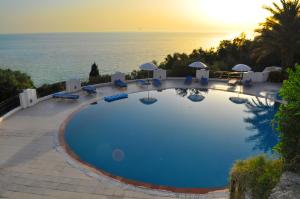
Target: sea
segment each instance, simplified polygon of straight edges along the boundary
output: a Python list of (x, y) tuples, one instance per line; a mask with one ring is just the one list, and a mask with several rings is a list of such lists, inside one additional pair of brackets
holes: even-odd
[(0, 68), (5, 69), (19, 70), (30, 75), (35, 85), (39, 86), (46, 83), (53, 83), (66, 80), (73, 78), (88, 79), (91, 65), (94, 61), (97, 63), (101, 74), (111, 74), (117, 71), (128, 73), (135, 69), (138, 69), (141, 64), (155, 60), (158, 62), (162, 62), (168, 54), (179, 53), (190, 53), (195, 49), (203, 48), (206, 49), (217, 46), (220, 41), (224, 39), (229, 39), (230, 34), (226, 33), (170, 33), (120, 32), (104, 32), (102, 33), (52, 33), (30, 34), (4, 34), (0, 35)]

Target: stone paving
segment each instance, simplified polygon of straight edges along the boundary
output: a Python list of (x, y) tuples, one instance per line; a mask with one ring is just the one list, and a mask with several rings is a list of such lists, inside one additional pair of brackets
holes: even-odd
[[(224, 190), (202, 195), (176, 194), (167, 192), (162, 194), (153, 195), (146, 191), (127, 189), (126, 185), (120, 186), (116, 183), (110, 183), (106, 180), (102, 180), (88, 175), (84, 172), (67, 161), (68, 158), (58, 151), (55, 146), (55, 139), (61, 123), (74, 111), (84, 104), (88, 103), (104, 97), (121, 91), (110, 86), (97, 87), (98, 96), (87, 96), (84, 92), (79, 92), (80, 96), (80, 101), (69, 101), (49, 99), (27, 109), (21, 110), (3, 121), (0, 125), (0, 198), (25, 199), (47, 199), (60, 198), (65, 199), (69, 198), (76, 199), (115, 199), (156, 198), (217, 198), (228, 198), (228, 191)], [(280, 84), (265, 83), (263, 84), (254, 84), (254, 86), (242, 92), (255, 95), (263, 91), (270, 91), (279, 90)], [(166, 88), (180, 88), (185, 87), (182, 80), (166, 80), (161, 87)], [(236, 91), (240, 88), (230, 88), (223, 82), (210, 82), (208, 88), (232, 91)], [(125, 92), (129, 93), (142, 91), (144, 89), (139, 87), (134, 83), (130, 83), (128, 88)], [(200, 87), (198, 83), (194, 83), (189, 87), (194, 88)]]

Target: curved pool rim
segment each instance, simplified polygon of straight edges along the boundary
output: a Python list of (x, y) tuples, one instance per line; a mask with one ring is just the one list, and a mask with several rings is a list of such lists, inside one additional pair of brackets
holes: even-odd
[[(98, 102), (100, 100), (104, 100), (104, 96), (102, 97), (93, 99), (83, 104), (76, 110), (69, 114), (59, 127), (58, 138), (58, 143), (60, 147), (62, 147), (69, 157), (78, 162), (83, 166), (94, 173), (101, 176), (107, 177), (112, 180), (120, 183), (126, 185), (131, 185), (135, 187), (144, 189), (148, 190), (161, 191), (167, 191), (175, 193), (190, 194), (205, 194), (216, 191), (220, 191), (228, 189), (228, 187), (223, 187), (201, 188), (180, 188), (168, 186), (164, 186), (132, 180), (119, 176), (114, 175), (110, 173), (96, 167), (80, 159), (80, 157), (72, 151), (72, 150), (66, 142), (64, 137), (65, 133), (65, 129), (67, 125), (74, 115), (82, 110), (94, 102)], [(215, 90), (233, 93), (240, 93), (236, 91), (230, 91), (225, 89), (221, 89), (211, 88), (199, 87), (202, 89)], [(250, 96), (259, 97), (264, 97), (257, 94), (257, 95), (245, 92), (241, 92), (241, 94)], [(149, 89), (149, 91), (155, 91), (169, 89), (176, 89), (174, 88), (163, 88), (161, 89)], [(148, 90), (143, 90), (141, 91), (127, 93), (129, 94), (140, 93)], [(276, 99), (272, 99), (273, 101), (281, 103)], [(182, 87), (182, 88), (191, 89), (191, 88)]]

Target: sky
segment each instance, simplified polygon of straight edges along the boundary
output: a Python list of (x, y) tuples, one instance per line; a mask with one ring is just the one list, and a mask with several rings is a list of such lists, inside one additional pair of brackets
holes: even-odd
[(272, 0), (0, 0), (0, 34), (15, 33), (35, 33), (58, 32), (238, 32), (243, 32), (250, 33), (268, 16), (268, 12), (261, 8), (264, 5), (271, 5)]

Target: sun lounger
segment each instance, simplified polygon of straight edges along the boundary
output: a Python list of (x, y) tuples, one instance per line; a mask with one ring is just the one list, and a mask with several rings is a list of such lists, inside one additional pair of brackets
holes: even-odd
[(144, 80), (138, 80), (136, 81), (138, 85), (142, 86), (149, 85), (147, 84), (149, 83)]
[(67, 93), (56, 93), (51, 96), (54, 98), (67, 99), (71, 99), (76, 100), (74, 99), (79, 99), (79, 95)]
[(123, 88), (127, 87), (127, 84), (121, 80), (119, 80), (121, 79), (117, 80), (114, 82), (115, 86)]
[(89, 85), (88, 86), (84, 86), (82, 89), (84, 90), (82, 91), (85, 91), (89, 94), (96, 94), (97, 92), (96, 91), (96, 87)]
[(193, 77), (191, 76), (187, 76), (185, 79), (184, 84), (189, 85), (192, 83)]
[(128, 94), (126, 93), (120, 93), (115, 95), (109, 96), (104, 97), (104, 100), (107, 102), (111, 102), (122, 99), (128, 98)]
[(146, 83), (146, 81), (144, 80), (137, 80), (137, 84), (138, 83), (142, 85), (145, 85)]
[(228, 85), (233, 86), (235, 86), (238, 82), (240, 80), (236, 79), (229, 79), (228, 84)]
[(208, 78), (202, 77), (200, 81), (201, 84), (204, 85), (208, 85)]
[(158, 87), (162, 86), (161, 85), (161, 81), (158, 79), (154, 79), (152, 80), (153, 86)]

